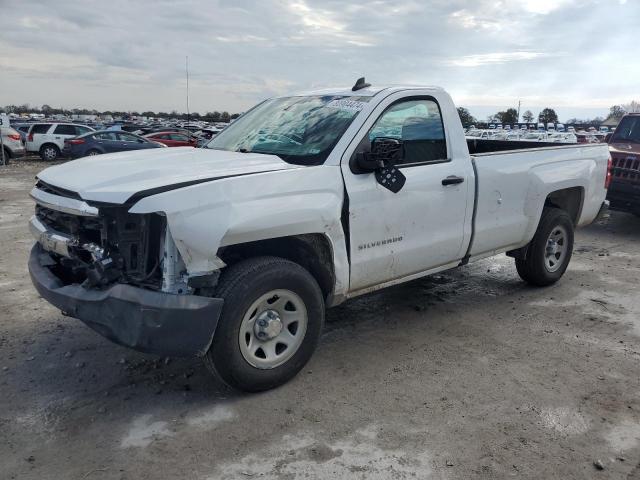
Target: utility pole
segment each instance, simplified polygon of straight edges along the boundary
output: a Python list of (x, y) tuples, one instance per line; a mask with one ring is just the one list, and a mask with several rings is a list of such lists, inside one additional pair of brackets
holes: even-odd
[(517, 123), (520, 123), (520, 112), (521, 106), (521, 102), (519, 99), (518, 106), (518, 112)]
[(190, 123), (190, 117), (189, 96), (189, 71), (188, 60), (188, 56), (186, 56), (186, 61), (185, 65), (186, 69), (186, 82), (187, 104), (186, 102), (187, 110), (187, 123)]

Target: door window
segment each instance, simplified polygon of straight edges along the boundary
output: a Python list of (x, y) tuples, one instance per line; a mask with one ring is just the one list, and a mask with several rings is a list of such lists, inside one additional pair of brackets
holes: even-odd
[(94, 138), (104, 141), (116, 141), (116, 134), (113, 132), (103, 132), (94, 135)]
[(369, 132), (369, 141), (380, 137), (397, 139), (402, 141), (404, 154), (401, 164), (411, 164), (442, 161), (447, 159), (447, 149), (441, 113), (438, 105), (433, 99), (413, 99), (401, 101), (390, 106), (378, 119)]
[(169, 135), (171, 140), (183, 142), (187, 142), (188, 140), (186, 136), (179, 134), (171, 134)]
[(118, 133), (118, 137), (120, 141), (129, 142), (135, 143), (138, 142), (138, 137), (136, 137), (132, 135), (124, 133)]
[(87, 127), (81, 126), (75, 126), (75, 127), (77, 134), (78, 135), (82, 135), (91, 132), (92, 130)]
[(51, 124), (36, 124), (31, 127), (30, 133), (35, 134), (46, 134), (51, 126)]
[(76, 127), (73, 125), (69, 125), (59, 124), (61, 125), (57, 125), (53, 133), (56, 135), (68, 135), (75, 136), (77, 135), (76, 131)]

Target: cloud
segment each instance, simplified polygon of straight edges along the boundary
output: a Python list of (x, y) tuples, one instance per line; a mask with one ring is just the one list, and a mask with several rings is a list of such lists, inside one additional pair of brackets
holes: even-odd
[(25, 103), (105, 109), (171, 111), (185, 109), (185, 55), (189, 56), (192, 110), (203, 112), (216, 110), (243, 111), (265, 97), (327, 86), (349, 86), (363, 74), (373, 84), (404, 83), (441, 85), (465, 106), (486, 105), (490, 98), (512, 105), (519, 98), (562, 100), (578, 107), (599, 106), (604, 102), (626, 103), (640, 96), (640, 64), (634, 61), (640, 2), (597, 0), (474, 0), (402, 0), (372, 0), (365, 4), (331, 0), (185, 0), (181, 2), (111, 0), (108, 5), (97, 0), (22, 0), (19, 8), (5, 8), (0, 16), (0, 105)]
[(543, 57), (556, 56), (559, 54), (551, 54), (539, 52), (516, 51), (512, 52), (498, 52), (482, 54), (471, 55), (455, 58), (445, 61), (445, 64), (460, 67), (475, 67), (494, 64), (500, 64), (517, 61), (530, 60)]

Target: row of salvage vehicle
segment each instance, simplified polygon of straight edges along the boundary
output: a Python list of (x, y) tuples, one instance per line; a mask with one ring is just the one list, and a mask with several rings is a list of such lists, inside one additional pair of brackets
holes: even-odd
[[(90, 126), (73, 123), (57, 122), (44, 122), (40, 123), (18, 124), (11, 128), (13, 136), (17, 142), (22, 141), (20, 147), (10, 152), (10, 157), (17, 157), (25, 153), (38, 154), (44, 161), (54, 161), (61, 157), (72, 158), (78, 158), (109, 153), (167, 147), (193, 147), (200, 146), (199, 137), (194, 136), (189, 130), (181, 128), (167, 128), (154, 131), (143, 135), (123, 130), (119, 127), (102, 130), (96, 130)], [(214, 134), (203, 137), (209, 140)]]

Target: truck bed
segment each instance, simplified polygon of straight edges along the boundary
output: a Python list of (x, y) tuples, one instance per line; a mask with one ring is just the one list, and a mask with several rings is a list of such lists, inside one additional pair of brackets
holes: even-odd
[(471, 155), (478, 154), (515, 150), (522, 150), (546, 148), (551, 147), (579, 145), (578, 143), (572, 144), (553, 142), (545, 142), (521, 140), (514, 141), (508, 140), (498, 140), (470, 139), (466, 139), (466, 140), (469, 151)]
[[(605, 144), (553, 144), (541, 147), (539, 142), (525, 142), (538, 147), (471, 154), (476, 176), (476, 212), (474, 222), (475, 237), (470, 253), (471, 257), (518, 248), (528, 243), (536, 230), (544, 203), (539, 200), (544, 199), (552, 192), (569, 188), (577, 191), (580, 200), (571, 211), (576, 226), (586, 225), (596, 217), (605, 195), (604, 187), (609, 146)], [(523, 143), (519, 142), (502, 142), (507, 143)]]

